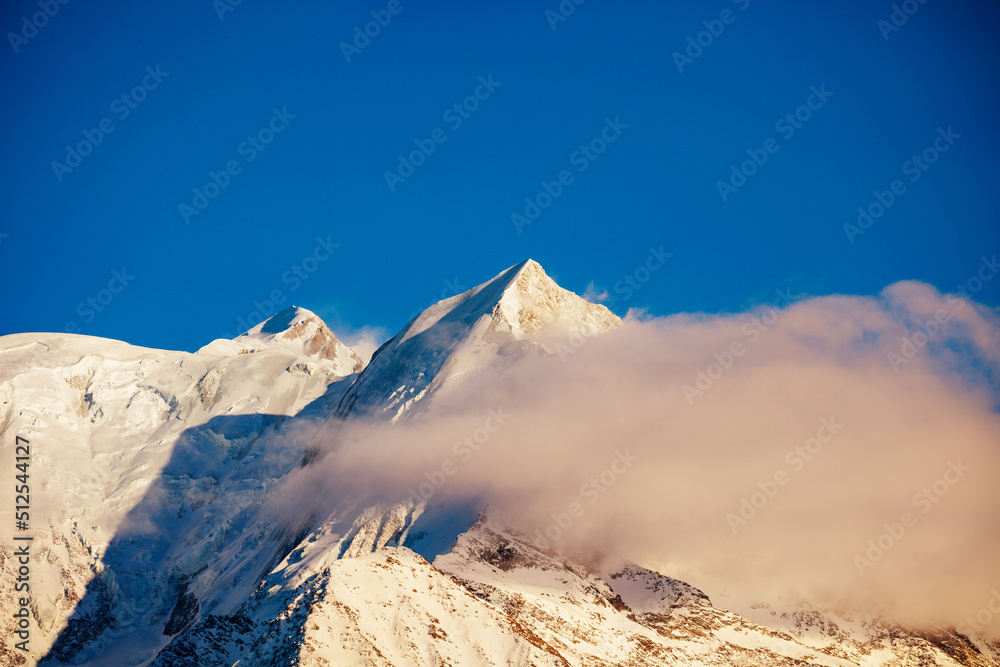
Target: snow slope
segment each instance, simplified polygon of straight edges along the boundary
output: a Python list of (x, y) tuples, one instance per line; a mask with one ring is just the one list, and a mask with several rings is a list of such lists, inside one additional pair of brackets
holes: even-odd
[[(214, 555), (213, 542), (235, 514), (261, 497), (266, 489), (300, 460), (303, 452), (283, 450), (281, 440), (260, 437), (312, 403), (339, 398), (337, 383), (344, 375), (340, 361), (272, 345), (249, 354), (242, 345), (195, 354), (146, 349), (107, 339), (63, 334), (21, 334), (0, 338), (0, 429), (6, 465), (15, 433), (30, 440), (33, 448), (31, 468), (33, 552), (32, 581), (36, 625), (31, 646), (44, 653), (89, 588), (105, 591), (96, 597), (110, 608), (101, 624), (119, 631), (159, 624), (173, 603), (178, 578)], [(88, 621), (90, 629), (65, 644), (74, 648), (99, 629)], [(0, 599), (13, 600), (11, 577), (0, 583)], [(9, 502), (0, 509), (0, 521), (13, 525)], [(0, 649), (0, 664), (15, 658), (6, 645)], [(0, 622), (5, 638), (13, 627), (5, 615)], [(14, 564), (3, 555), (2, 569), (10, 573)], [(151, 567), (173, 563), (150, 577)], [(191, 545), (200, 543), (200, 550), (185, 552)]]
[[(338, 340), (333, 333), (320, 318), (310, 311), (293, 305), (279, 312), (231, 341), (219, 339), (200, 349), (198, 354), (217, 354), (223, 356), (252, 353), (264, 350), (283, 350), (299, 356), (330, 363), (330, 368), (339, 375), (344, 376), (361, 371), (364, 366), (362, 359), (351, 349)], [(311, 366), (304, 364), (301, 370), (311, 372)]]
[[(301, 525), (276, 524), (262, 508), (284, 478), (324, 453), (320, 442), (289, 435), (322, 422), (327, 435), (342, 420), (395, 423), (432, 408), (436, 398), (499, 378), (512, 359), (553, 353), (552, 343), (576, 335), (612, 335), (621, 321), (603, 306), (593, 305), (557, 285), (531, 259), (464, 293), (430, 306), (378, 350), (367, 367), (313, 313), (293, 306), (231, 341), (215, 340), (194, 354), (147, 349), (99, 338), (53, 334), (24, 334), (0, 338), (0, 435), (4, 464), (11, 460), (14, 434), (31, 439), (34, 450), (32, 466), (32, 661), (45, 656), (41, 664), (193, 666), (364, 665), (860, 665), (997, 665), (997, 646), (973, 643), (947, 629), (923, 636), (874, 618), (818, 609), (808, 604), (754, 607), (750, 618), (716, 607), (704, 593), (685, 583), (613, 556), (588, 564), (543, 549), (509, 528), (500, 508), (486, 511), (474, 501), (458, 506), (435, 506), (413, 500), (389, 505), (360, 494), (322, 516), (302, 517)], [(13, 618), (0, 616), (0, 666), (26, 664), (13, 647)], [(14, 560), (0, 550), (0, 599), (12, 608)], [(12, 523), (8, 504), (0, 508), (2, 525)]]
[(515, 358), (529, 352), (551, 352), (538, 339), (541, 334), (594, 335), (611, 330), (621, 324), (620, 319), (603, 306), (591, 303), (557, 285), (536, 261), (528, 260), (506, 270), (488, 282), (431, 306), (416, 317), (374, 354), (368, 366), (348, 392), (338, 409), (338, 416), (395, 421), (402, 418), (430, 393), (464, 387), (494, 378)]

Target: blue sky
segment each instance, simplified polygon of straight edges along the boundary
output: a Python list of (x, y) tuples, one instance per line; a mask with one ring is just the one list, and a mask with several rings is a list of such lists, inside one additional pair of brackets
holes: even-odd
[[(16, 0), (3, 5), (0, 68), (4, 87), (0, 259), (4, 290), (0, 333), (71, 330), (153, 347), (192, 350), (237, 330), (272, 294), (321, 314), (337, 331), (375, 325), (395, 333), (416, 310), (531, 256), (566, 288), (582, 293), (591, 284), (616, 296), (615, 311), (638, 307), (654, 313), (734, 311), (774, 299), (774, 292), (875, 294), (897, 279), (919, 279), (948, 291), (975, 275), (982, 259), (1000, 252), (997, 96), (1000, 6), (986, 2), (910, 1), (896, 15), (890, 2), (770, 4), (754, 0), (664, 3), (562, 2), (573, 13), (554, 19), (559, 2), (437, 3), (418, 0), (336, 3), (192, 2), (169, 4), (50, 2), (48, 18), (37, 1)], [(626, 299), (620, 285), (660, 247), (673, 255)], [(900, 193), (860, 235), (843, 228), (890, 193), (895, 180)], [(546, 188), (558, 194), (528, 226), (511, 222)], [(987, 281), (975, 297), (992, 306), (1000, 304), (1000, 283)], [(380, 18), (377, 34), (344, 53), (359, 29)], [(753, 174), (719, 193), (733, 165)], [(398, 164), (424, 145), (412, 172)], [(933, 164), (906, 164), (926, 151)], [(79, 162), (66, 152), (83, 142)]]

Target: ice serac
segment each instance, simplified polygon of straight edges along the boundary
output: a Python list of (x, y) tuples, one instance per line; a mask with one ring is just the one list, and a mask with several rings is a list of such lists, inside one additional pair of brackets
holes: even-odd
[(515, 359), (528, 352), (551, 353), (545, 341), (560, 337), (595, 335), (619, 327), (622, 321), (604, 306), (590, 303), (555, 283), (537, 262), (529, 259), (502, 272), (491, 280), (456, 296), (441, 301), (424, 310), (376, 352), (368, 366), (345, 396), (338, 408), (338, 416), (395, 421), (406, 416), (420, 400), (425, 406), (431, 393), (452, 387), (466, 387), (494, 378)]

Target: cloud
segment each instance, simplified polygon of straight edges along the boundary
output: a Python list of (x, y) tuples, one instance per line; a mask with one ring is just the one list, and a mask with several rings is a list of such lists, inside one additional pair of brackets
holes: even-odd
[(390, 338), (392, 334), (387, 328), (379, 326), (363, 326), (357, 329), (349, 323), (335, 306), (329, 305), (313, 311), (320, 316), (338, 339), (347, 346), (353, 349), (366, 364), (370, 361), (371, 357), (381, 344)]
[(592, 281), (590, 281), (587, 286), (585, 291), (581, 297), (592, 303), (603, 303), (609, 299), (609, 295), (606, 289), (600, 288)]
[(892, 285), (876, 297), (831, 296), (800, 301), (780, 311), (769, 307), (733, 315), (681, 314), (663, 318), (627, 318), (621, 329), (569, 347), (545, 340), (556, 355), (523, 357), (494, 382), (436, 396), (433, 409), (395, 426), (343, 426), (326, 440), (328, 455), (317, 464), (299, 472), (284, 503), (291, 511), (324, 497), (327, 512), (357, 493), (374, 493), (388, 501), (403, 499), (431, 479), (443, 479), (430, 501), (437, 503), (482, 497), (519, 518), (521, 530), (580, 556), (613, 551), (712, 591), (738, 588), (750, 599), (768, 600), (777, 591), (793, 590), (833, 604), (880, 609), (910, 624), (958, 623), (984, 606), (1000, 582), (1000, 485), (1000, 385), (1000, 322), (996, 311), (912, 281)]
[(378, 347), (392, 336), (386, 327), (365, 326), (356, 330), (344, 327), (342, 335), (339, 331), (335, 333), (344, 344), (353, 349), (358, 356), (367, 364)]

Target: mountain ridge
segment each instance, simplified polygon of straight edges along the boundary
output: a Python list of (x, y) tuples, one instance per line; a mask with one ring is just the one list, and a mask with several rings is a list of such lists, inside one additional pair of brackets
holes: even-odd
[[(698, 588), (623, 559), (584, 563), (537, 544), (510, 526), (501, 509), (412, 497), (394, 504), (360, 494), (315, 515), (278, 523), (266, 508), (282, 484), (309, 466), (307, 431), (333, 447), (334, 426), (348, 421), (401, 429), (412, 414), (433, 409), (435, 399), (501, 378), (512, 360), (553, 354), (552, 342), (574, 334), (612, 334), (622, 323), (615, 315), (559, 287), (536, 262), (525, 260), (466, 292), (431, 305), (388, 341), (361, 370), (322, 320), (304, 308), (288, 308), (230, 341), (213, 341), (194, 354), (142, 348), (107, 339), (61, 334), (22, 334), (0, 337), (0, 436), (6, 445), (17, 434), (39, 443), (31, 478), (47, 504), (33, 522), (31, 655), (45, 665), (142, 666), (323, 665), (492, 665), (825, 665), (829, 667), (924, 664), (942, 667), (996, 665), (1000, 648), (943, 628), (939, 634), (919, 633), (867, 614), (842, 614), (805, 604), (787, 609), (760, 606), (766, 625), (718, 607)], [(0, 617), (0, 667), (24, 664), (13, 647), (13, 616)], [(0, 550), (0, 600), (12, 601), (17, 562)]]
[(593, 335), (610, 331), (621, 325), (621, 320), (602, 305), (590, 303), (557, 285), (537, 262), (528, 259), (501, 272), (491, 279), (462, 293), (437, 302), (420, 313), (377, 350), (365, 370), (345, 396), (337, 411), (338, 417), (345, 418), (353, 412), (388, 414), (391, 422), (401, 419), (431, 390), (435, 390), (464, 374), (471, 373), (493, 377), (503, 369), (495, 367), (497, 351), (502, 348), (512, 353), (504, 363), (509, 363), (532, 347), (546, 353), (552, 352), (544, 344), (533, 341), (541, 334), (554, 330), (566, 336), (577, 334)]

